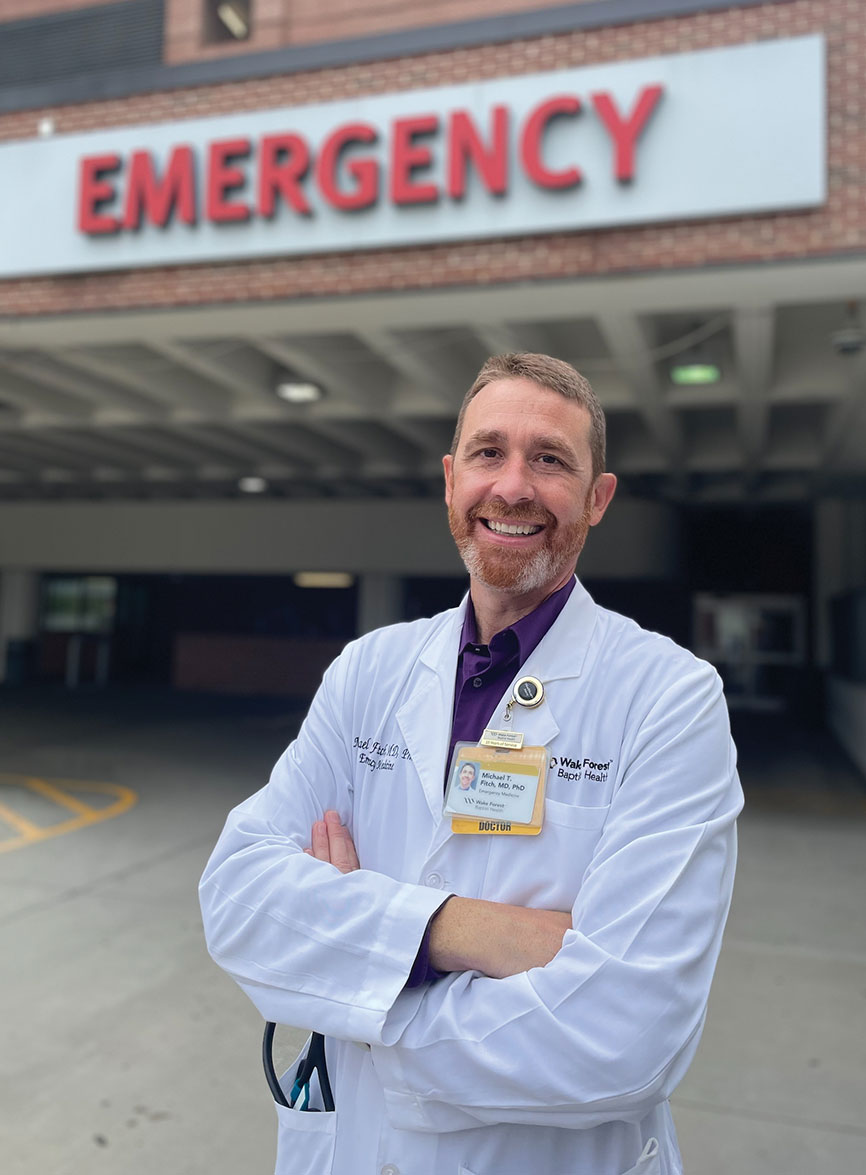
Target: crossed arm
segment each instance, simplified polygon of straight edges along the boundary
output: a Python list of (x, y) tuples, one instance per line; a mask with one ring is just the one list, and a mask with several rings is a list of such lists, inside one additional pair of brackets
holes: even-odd
[[(528, 908), (483, 900), (455, 896), (442, 907), (433, 919), (430, 941), (430, 962), (436, 970), (444, 972), (476, 970), (492, 978), (505, 978), (549, 963), (560, 950), (565, 933), (572, 928), (571, 913)], [(313, 823), (310, 847), (304, 851), (317, 859), (329, 862), (345, 874), (359, 869), (360, 865), (352, 838), (336, 811), (326, 811), (324, 820)]]

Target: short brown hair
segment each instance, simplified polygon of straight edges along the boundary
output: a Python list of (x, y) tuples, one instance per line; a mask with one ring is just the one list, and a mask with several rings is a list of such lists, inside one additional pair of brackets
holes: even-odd
[(590, 415), (590, 429), (589, 438), (592, 461), (592, 475), (594, 479), (605, 470), (606, 422), (602, 407), (588, 380), (569, 363), (544, 354), (532, 353), (511, 353), (488, 357), (464, 398), (459, 413), (451, 449), (452, 456), (456, 453), (468, 404), (488, 384), (501, 379), (527, 379), (541, 388), (553, 391), (582, 405)]

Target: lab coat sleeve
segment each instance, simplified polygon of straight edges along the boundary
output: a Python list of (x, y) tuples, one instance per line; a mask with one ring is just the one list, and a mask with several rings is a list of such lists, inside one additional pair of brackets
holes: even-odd
[(232, 812), (203, 875), (199, 892), (206, 939), (211, 956), (236, 980), (266, 1019), (367, 1043), (380, 1040), (386, 1015), (406, 982), (429, 919), (443, 901), (442, 891), (399, 882), (363, 868), (346, 875), (302, 852), (310, 844), (311, 826), (328, 809), (336, 809), (351, 832), (351, 746), (340, 719), (339, 701), (350, 687), (350, 655), (346, 653), (328, 671), (298, 737), (277, 763), (266, 786)]
[(440, 1132), (505, 1121), (585, 1129), (612, 1120), (638, 1121), (671, 1093), (687, 1068), (697, 1046), (732, 890), (735, 859), (735, 818), (743, 803), (720, 681), (714, 670), (696, 660), (650, 709), (623, 750), (627, 766), (573, 908), (573, 924), (558, 955), (547, 966), (501, 980), (464, 972), (420, 990), (401, 993), (387, 1017), (381, 1045), (373, 1047), (373, 1064), (383, 1086), (390, 1122), (396, 1128)]

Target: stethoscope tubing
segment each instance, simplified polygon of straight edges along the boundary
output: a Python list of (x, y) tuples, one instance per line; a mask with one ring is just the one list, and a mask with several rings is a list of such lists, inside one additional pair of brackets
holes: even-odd
[[(314, 1032), (311, 1036), (306, 1056), (300, 1061), (295, 1080), (295, 1087), (302, 1087), (311, 1081), (314, 1071), (318, 1073), (320, 1091), (325, 1112), (334, 1112), (335, 1106), (332, 1089), (329, 1078), (325, 1049), (325, 1039), (322, 1034)], [(273, 1042), (276, 1025), (274, 1022), (266, 1022), (262, 1046), (262, 1057), (265, 1074), (272, 1096), (277, 1103), (287, 1108), (292, 1108), (292, 1104), (287, 1098), (280, 1084), (273, 1062)]]

